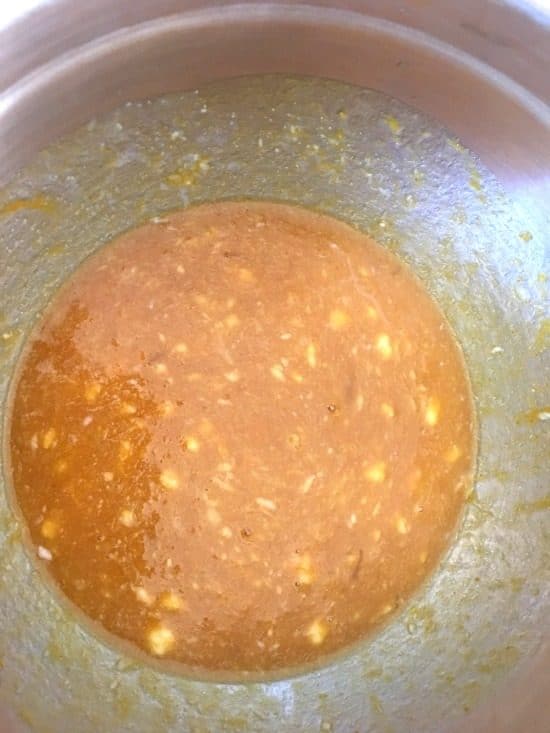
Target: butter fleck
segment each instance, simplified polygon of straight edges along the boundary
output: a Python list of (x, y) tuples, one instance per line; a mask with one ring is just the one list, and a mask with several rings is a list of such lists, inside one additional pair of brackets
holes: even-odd
[(347, 326), (350, 320), (350, 316), (346, 312), (339, 308), (331, 310), (329, 317), (329, 325), (331, 329), (336, 330), (340, 330)]
[(320, 619), (316, 619), (311, 623), (306, 632), (306, 636), (308, 637), (311, 643), (315, 645), (319, 645), (323, 642), (326, 637), (328, 632), (328, 628), (325, 622)]
[(90, 403), (95, 401), (101, 392), (102, 390), (102, 385), (97, 382), (92, 382), (86, 386), (84, 394), (86, 401)]
[(388, 403), (382, 403), (381, 408), (381, 412), (385, 417), (389, 418), (393, 418), (395, 414), (395, 412), (393, 406)]
[(207, 519), (209, 523), (216, 526), (220, 524), (222, 519), (220, 513), (214, 507), (210, 506), (207, 510)]
[(53, 540), (57, 536), (59, 528), (56, 522), (47, 518), (43, 523), (41, 529), (41, 535), (47, 539)]
[(185, 607), (185, 603), (182, 598), (173, 592), (163, 592), (159, 597), (159, 602), (160, 606), (166, 610), (171, 611), (176, 611), (181, 610)]
[(310, 490), (316, 478), (316, 474), (311, 474), (304, 480), (300, 487), (300, 493), (305, 494), (309, 493)]
[(148, 638), (150, 650), (157, 656), (164, 656), (174, 646), (175, 638), (171, 630), (163, 626), (158, 626), (151, 631)]
[(386, 464), (383, 462), (378, 462), (369, 466), (365, 471), (365, 477), (370, 481), (375, 483), (379, 483), (384, 481), (386, 477)]
[(180, 483), (179, 479), (177, 475), (173, 470), (169, 469), (164, 469), (160, 475), (160, 482), (165, 489), (171, 490), (179, 489)]
[(444, 455), (445, 461), (449, 463), (453, 463), (457, 461), (461, 456), (462, 452), (459, 446), (454, 444), (449, 448), (448, 448)]
[(312, 368), (316, 367), (317, 361), (317, 351), (315, 346), (313, 343), (309, 343), (306, 349), (306, 358), (308, 365)]
[(410, 526), (406, 519), (404, 517), (400, 516), (396, 521), (396, 525), (397, 531), (401, 534), (407, 534), (410, 530)]
[(232, 313), (226, 317), (224, 322), (227, 327), (231, 329), (236, 327), (240, 324), (240, 320), (236, 314)]
[(184, 449), (192, 453), (198, 453), (200, 447), (200, 443), (195, 437), (191, 436), (183, 440), (183, 445)]
[(134, 526), (136, 522), (136, 518), (134, 512), (125, 508), (119, 515), (119, 521), (125, 526), (129, 528)]
[(276, 380), (281, 381), (285, 381), (285, 377), (284, 370), (282, 364), (278, 363), (273, 365), (270, 369), (271, 374)]
[(438, 421), (439, 417), (440, 408), (439, 401), (435, 397), (430, 397), (427, 403), (424, 417), (426, 424), (432, 427), (436, 425)]
[(240, 375), (239, 370), (235, 369), (233, 370), (224, 374), (224, 375), (227, 380), (232, 383), (237, 383), (240, 379)]
[(382, 333), (377, 337), (376, 342), (376, 348), (379, 353), (384, 360), (388, 360), (392, 357), (393, 351), (392, 345), (389, 337), (387, 333)]
[(48, 449), (52, 447), (56, 442), (57, 434), (55, 428), (51, 427), (45, 432), (43, 437), (42, 444), (44, 449)]

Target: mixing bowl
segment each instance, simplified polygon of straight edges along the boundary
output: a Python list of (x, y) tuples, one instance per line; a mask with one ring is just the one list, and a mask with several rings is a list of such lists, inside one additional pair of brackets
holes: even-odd
[(4, 410), (10, 381), (23, 342), (53, 293), (84, 258), (119, 232), (164, 212), (199, 201), (247, 198), (289, 201), (334, 215), (367, 232), (408, 262), (443, 308), (463, 348), (472, 380), (480, 428), (480, 449), (475, 486), (455, 542), (429, 583), (376, 635), (320, 669), (278, 679), (219, 682), (167, 674), (97, 640), (68, 605), (45, 584), (8, 499), (9, 475), (0, 486), (0, 731), (150, 732), (327, 731), (354, 733), (548, 730), (550, 681), (548, 432), (550, 319), (548, 292), (550, 188), (550, 16), (532, 4), (469, 0), (465, 2), (320, 0), (307, 4), (159, 0), (79, 1), (58, 0), (20, 10), (0, 27), (0, 395)]

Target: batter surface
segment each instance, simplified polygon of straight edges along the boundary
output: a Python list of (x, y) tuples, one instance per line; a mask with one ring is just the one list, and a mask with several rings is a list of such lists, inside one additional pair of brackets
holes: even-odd
[(419, 283), (396, 258), (362, 234), (331, 218), (286, 205), (244, 202), (208, 204), (175, 213), (124, 234), (85, 262), (54, 300), (26, 350), (14, 389), (9, 443), (15, 496), (40, 561), (64, 594), (101, 627), (155, 657), (209, 670), (243, 671), (268, 670), (311, 662), (362, 637), (400, 606), (430, 572), (450, 540), (470, 485), (475, 448), (472, 400), (461, 353), (443, 316)]

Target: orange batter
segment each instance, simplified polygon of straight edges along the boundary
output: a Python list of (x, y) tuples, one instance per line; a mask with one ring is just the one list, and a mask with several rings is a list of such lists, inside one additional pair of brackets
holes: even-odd
[(333, 219), (291, 206), (250, 202), (209, 204), (176, 213), (127, 233), (89, 259), (59, 293), (28, 346), (13, 391), (10, 450), (15, 495), (38, 557), (63, 592), (101, 627), (156, 657), (208, 670), (268, 670), (311, 662), (359, 639), (399, 607), (431, 571), (450, 539), (470, 486), (475, 447), (472, 399), (461, 353), (444, 318), (419, 283), (396, 258), (362, 234)]

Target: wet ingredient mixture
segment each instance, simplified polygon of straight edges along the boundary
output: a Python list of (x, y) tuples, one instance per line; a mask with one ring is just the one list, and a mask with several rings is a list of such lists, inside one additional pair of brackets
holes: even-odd
[(328, 217), (286, 205), (244, 202), (207, 204), (163, 217), (123, 235), (88, 260), (59, 293), (27, 348), (14, 389), (9, 446), (15, 496), (40, 562), (66, 596), (98, 625), (155, 658), (209, 670), (256, 671), (310, 663), (361, 638), (401, 605), (429, 573), (448, 544), (470, 486), (475, 447), (472, 399), (461, 353), (441, 313), (419, 283), (397, 259), (360, 232)]

